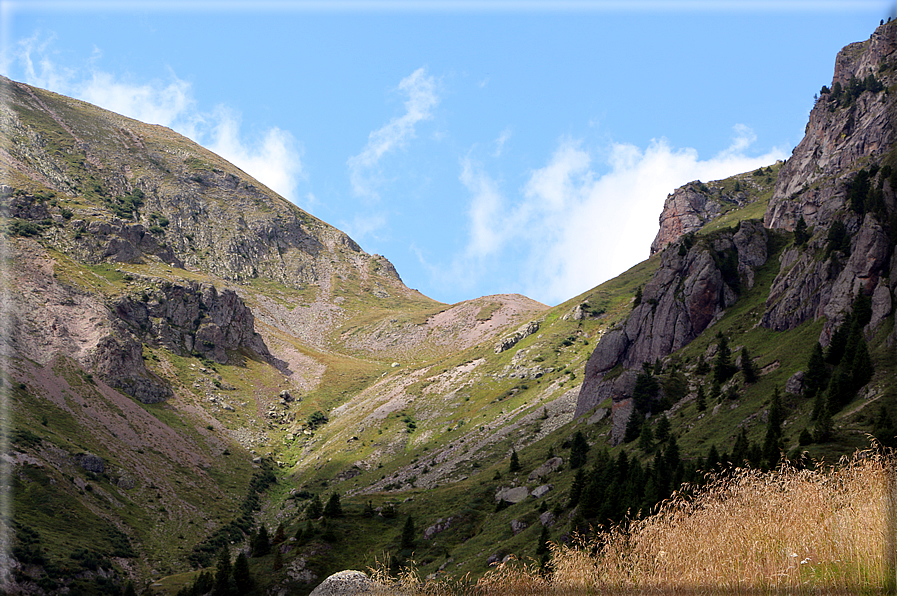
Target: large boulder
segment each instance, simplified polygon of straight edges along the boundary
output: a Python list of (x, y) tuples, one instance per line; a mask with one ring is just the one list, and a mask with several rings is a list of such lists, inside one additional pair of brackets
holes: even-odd
[(336, 573), (328, 577), (311, 592), (309, 596), (354, 596), (360, 594), (369, 594), (373, 593), (375, 584), (366, 574), (360, 571), (350, 570), (344, 570)]

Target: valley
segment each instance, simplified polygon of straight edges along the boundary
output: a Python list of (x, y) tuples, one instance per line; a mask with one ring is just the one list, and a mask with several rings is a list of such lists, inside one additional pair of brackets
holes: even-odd
[(214, 571), (220, 553), (246, 555), (256, 594), (307, 594), (327, 576), (343, 569), (399, 568), (412, 563), (421, 577), (473, 581), (510, 556), (550, 566), (545, 542), (569, 546), (575, 536), (651, 511), (687, 483), (700, 487), (709, 473), (745, 465), (769, 471), (786, 459), (809, 469), (870, 446), (870, 436), (888, 447), (895, 443), (894, 293), (897, 288), (897, 158), (895, 133), (897, 22), (839, 53), (832, 83), (824, 87), (810, 116), (807, 134), (790, 159), (722, 180), (690, 183), (670, 193), (660, 217), (660, 230), (643, 263), (553, 308), (517, 294), (485, 296), (449, 306), (407, 287), (386, 257), (367, 253), (346, 234), (304, 212), (228, 162), (164, 127), (148, 125), (54, 93), (2, 78), (2, 307), (3, 484), (1, 587), (9, 594), (202, 594), (203, 570)]

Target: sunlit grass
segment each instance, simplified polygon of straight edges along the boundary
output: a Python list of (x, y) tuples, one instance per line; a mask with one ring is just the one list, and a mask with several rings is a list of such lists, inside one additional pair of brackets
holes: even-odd
[(770, 474), (742, 468), (729, 475), (716, 477), (690, 497), (681, 492), (660, 506), (653, 515), (572, 540), (569, 544), (551, 544), (551, 572), (532, 562), (511, 560), (495, 567), (475, 582), (445, 584), (434, 580), (423, 582), (407, 569), (397, 579), (377, 571), (373, 574), (383, 594), (420, 594), (465, 593), (480, 595), (533, 594), (685, 594), (778, 593), (849, 594), (886, 592), (894, 588), (894, 561), (895, 459), (892, 453), (862, 451), (832, 467), (822, 466), (807, 470), (785, 465)]

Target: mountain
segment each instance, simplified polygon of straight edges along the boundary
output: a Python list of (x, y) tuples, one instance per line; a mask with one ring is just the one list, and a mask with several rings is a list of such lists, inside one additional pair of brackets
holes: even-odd
[[(894, 264), (897, 163), (893, 163), (897, 24), (887, 23), (865, 42), (845, 47), (811, 114), (806, 136), (787, 161), (718, 181), (688, 183), (667, 197), (649, 259), (606, 283), (551, 309), (521, 295), (496, 295), (447, 306), (408, 289), (386, 257), (368, 254), (345, 234), (304, 212), (228, 162), (164, 127), (147, 125), (70, 98), (5, 79), (0, 80), (4, 290), (2, 384), (5, 408), (3, 548), (0, 580), (6, 593), (120, 594), (128, 580), (153, 593), (205, 593), (201, 569), (212, 567), (223, 548), (248, 554), (256, 593), (307, 593), (332, 571), (404, 564), (413, 556), (422, 575), (477, 578), (506, 555), (544, 557), (540, 540), (569, 540), (573, 532), (652, 508), (685, 481), (701, 484), (704, 472), (747, 462), (765, 468), (785, 457), (834, 457), (868, 444), (867, 432), (887, 441), (894, 435)], [(265, 551), (262, 527), (277, 545)]]

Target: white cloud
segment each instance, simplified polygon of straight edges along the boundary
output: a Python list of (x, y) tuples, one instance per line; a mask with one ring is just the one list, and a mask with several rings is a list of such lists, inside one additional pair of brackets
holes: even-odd
[(363, 238), (377, 237), (377, 232), (386, 228), (387, 220), (386, 216), (382, 213), (358, 213), (353, 216), (351, 221), (341, 221), (339, 227), (343, 231), (356, 241)]
[(240, 116), (227, 108), (219, 107), (213, 113), (212, 119), (215, 123), (211, 136), (213, 140), (207, 147), (252, 175), (283, 196), (295, 201), (296, 182), (304, 176), (299, 151), (291, 134), (276, 127), (267, 130), (260, 141), (250, 145), (243, 141), (240, 134)]
[(515, 252), (523, 256), (515, 262), (517, 287), (533, 298), (551, 304), (566, 300), (624, 271), (647, 257), (650, 245), (658, 229), (658, 219), (665, 197), (676, 188), (692, 180), (713, 180), (752, 170), (786, 157), (786, 151), (776, 149), (758, 156), (744, 154), (755, 138), (748, 127), (737, 126), (731, 146), (711, 159), (701, 160), (694, 149), (674, 149), (663, 139), (653, 141), (645, 150), (629, 144), (612, 144), (602, 160), (609, 170), (597, 175), (593, 156), (576, 141), (564, 139), (546, 165), (532, 173), (513, 202), (503, 195), (492, 178), (468, 159), (462, 163), (461, 181), (470, 193), (469, 236), (466, 250), (452, 266), (452, 271), (479, 272), (485, 262), (503, 253), (507, 264)]
[(495, 145), (495, 149), (492, 154), (493, 157), (500, 157), (504, 150), (505, 145), (512, 135), (512, 132), (510, 128), (505, 128), (499, 136), (494, 143)]
[(378, 166), (382, 157), (398, 148), (404, 147), (408, 141), (415, 136), (414, 128), (419, 121), (432, 119), (432, 110), (439, 102), (436, 90), (436, 80), (431, 76), (426, 76), (426, 69), (421, 67), (399, 83), (398, 89), (409, 97), (404, 104), (406, 110), (403, 115), (395, 118), (381, 128), (370, 133), (367, 144), (360, 154), (349, 158), (350, 179), (354, 193), (359, 196), (377, 197), (377, 186), (380, 184)]
[(145, 122), (169, 127), (217, 153), (286, 198), (295, 201), (296, 186), (303, 176), (301, 153), (291, 133), (275, 127), (267, 130), (258, 142), (247, 142), (240, 131), (240, 116), (232, 110), (219, 106), (210, 111), (203, 111), (196, 105), (191, 84), (169, 71), (169, 81), (156, 80), (137, 83), (95, 68), (101, 54), (98, 49), (82, 70), (60, 67), (50, 56), (52, 49), (53, 36), (42, 39), (38, 34), (19, 42), (15, 58), (25, 73), (26, 83), (78, 98), (117, 113)]

